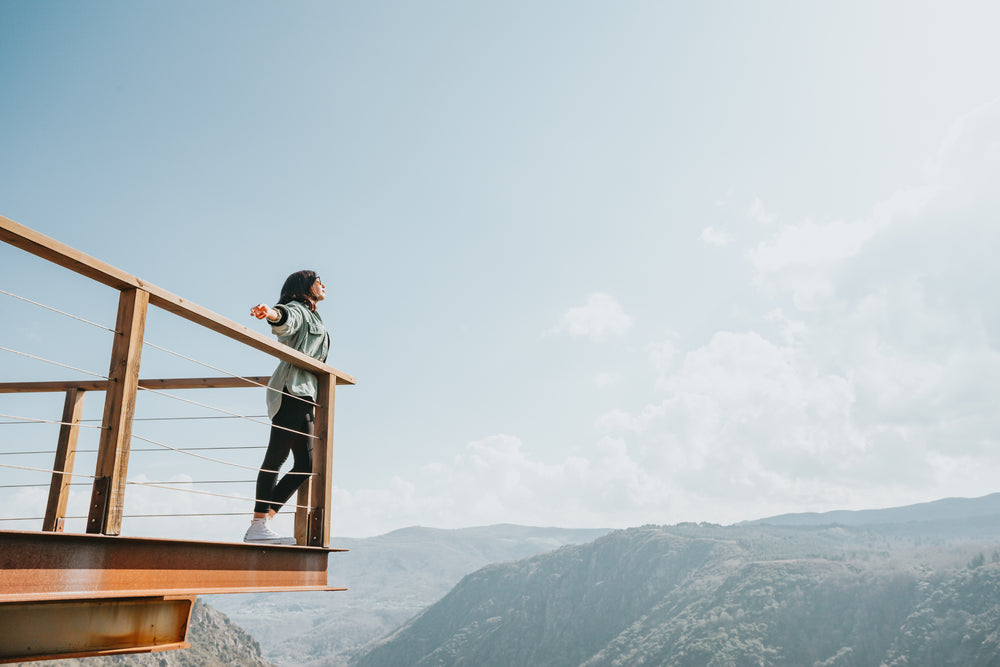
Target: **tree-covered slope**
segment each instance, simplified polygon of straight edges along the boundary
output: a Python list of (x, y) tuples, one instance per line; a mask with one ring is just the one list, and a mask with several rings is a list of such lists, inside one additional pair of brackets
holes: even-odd
[(885, 660), (887, 667), (899, 667), (917, 665), (933, 665), (943, 667), (982, 667), (1000, 664), (1000, 565), (994, 563), (986, 564), (985, 557), (976, 555), (968, 567), (954, 571), (946, 576), (922, 581), (920, 601), (901, 628)]

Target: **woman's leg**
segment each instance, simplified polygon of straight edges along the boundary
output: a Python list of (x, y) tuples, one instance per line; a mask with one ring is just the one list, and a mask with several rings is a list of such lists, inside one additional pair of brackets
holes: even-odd
[[(312, 449), (311, 437), (314, 429), (313, 406), (308, 402), (285, 396), (278, 412), (273, 419), (269, 442), (258, 477), (256, 486), (254, 514), (255, 518), (273, 516), (307, 478), (312, 469), (311, 453)], [(294, 455), (293, 469), (279, 480), (279, 469), (286, 461), (290, 452)]]
[(289, 499), (307, 479), (312, 470), (312, 436), (314, 432), (314, 423), (313, 406), (307, 404), (307, 408), (300, 422), (300, 427), (296, 430), (303, 434), (294, 434), (289, 445), (293, 456), (293, 467), (275, 485), (271, 498), (270, 511), (275, 514)]

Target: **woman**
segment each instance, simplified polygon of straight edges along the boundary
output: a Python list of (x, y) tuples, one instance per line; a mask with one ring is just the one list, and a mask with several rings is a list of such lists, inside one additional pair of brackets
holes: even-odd
[[(314, 374), (281, 360), (268, 383), (267, 398), (268, 413), (272, 423), (268, 446), (257, 478), (253, 519), (244, 537), (245, 542), (276, 544), (295, 544), (294, 537), (283, 537), (270, 528), (270, 520), (306, 479), (312, 468), (312, 438), (314, 426), (314, 408), (317, 392), (317, 381)], [(267, 320), (279, 341), (309, 356), (325, 362), (329, 349), (329, 336), (316, 309), (317, 303), (325, 299), (325, 287), (315, 272), (304, 270), (292, 274), (286, 279), (277, 305), (273, 309), (262, 303), (251, 308), (251, 315)], [(278, 472), (291, 453), (294, 467), (279, 480)]]

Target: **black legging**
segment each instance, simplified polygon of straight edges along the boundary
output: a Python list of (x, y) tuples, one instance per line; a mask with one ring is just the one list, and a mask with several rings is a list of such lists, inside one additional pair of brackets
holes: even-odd
[[(314, 430), (314, 407), (311, 403), (284, 395), (279, 410), (272, 420), (269, 442), (256, 483), (256, 499), (254, 512), (265, 513), (273, 509), (276, 513), (307, 478), (312, 470), (312, 437)], [(278, 471), (288, 458), (290, 452), (293, 456), (293, 468), (278, 481)]]

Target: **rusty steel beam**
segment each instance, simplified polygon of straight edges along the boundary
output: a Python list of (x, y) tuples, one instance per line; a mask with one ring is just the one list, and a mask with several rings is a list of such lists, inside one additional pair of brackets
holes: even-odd
[(187, 636), (195, 596), (180, 597), (159, 597), (0, 603), (0, 663), (171, 650), (189, 647)]
[(327, 586), (327, 558), (329, 553), (345, 550), (307, 547), (185, 541), (90, 534), (46, 533), (18, 531), (0, 531), (0, 603), (9, 602), (149, 596), (180, 596), (219, 593), (344, 590)]

